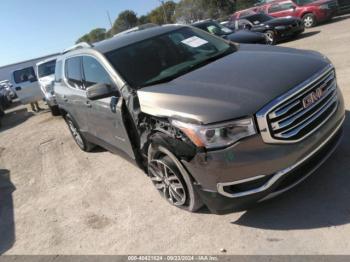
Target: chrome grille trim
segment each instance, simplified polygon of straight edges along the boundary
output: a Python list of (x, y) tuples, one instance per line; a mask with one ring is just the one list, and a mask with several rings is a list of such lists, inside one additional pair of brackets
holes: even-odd
[[(278, 132), (279, 129), (285, 128), (291, 125), (292, 124), (301, 117), (307, 113), (311, 111), (317, 107), (320, 103), (326, 100), (327, 97), (329, 101), (330, 100), (335, 96), (336, 96), (336, 85), (333, 85), (335, 86), (328, 90), (327, 90), (326, 94), (319, 100), (313, 104), (313, 105), (308, 108), (304, 110), (302, 108), (299, 110), (295, 112), (299, 112), (298, 113), (287, 116), (286, 117), (275, 122), (276, 121), (270, 120), (274, 123), (276, 123), (278, 124), (278, 128), (271, 128), (275, 131)], [(330, 96), (331, 94), (331, 98), (329, 98)]]
[[(337, 96), (335, 95), (327, 104), (325, 107), (321, 108), (303, 121), (299, 127), (292, 129), (287, 130), (280, 134), (276, 134), (276, 136), (283, 138), (289, 138), (296, 135), (306, 127), (316, 120), (319, 117), (326, 111), (335, 103), (337, 103)], [(333, 114), (336, 111), (337, 107), (334, 107), (333, 111), (326, 117), (318, 127), (314, 128), (317, 130), (319, 126), (322, 126)], [(310, 135), (309, 133), (308, 135), (303, 137), (303, 139)]]
[[(232, 182), (217, 183), (217, 187), (218, 191), (221, 195), (231, 198), (237, 198), (251, 195), (259, 193), (267, 190), (271, 188), (278, 181), (282, 178), (285, 177), (297, 168), (310, 159), (316, 154), (330, 141), (334, 138), (337, 133), (341, 128), (345, 119), (345, 115), (339, 123), (333, 130), (325, 140), (321, 141), (319, 145), (305, 156), (301, 159), (292, 165), (284, 169), (279, 171), (272, 176), (265, 184), (257, 188), (239, 192), (235, 193), (230, 193), (225, 191), (225, 187), (236, 185), (251, 181), (257, 180), (265, 176), (262, 175)], [(337, 144), (333, 149), (327, 156), (323, 158), (320, 163), (301, 179), (289, 187), (287, 188), (289, 189), (303, 181), (308, 176), (312, 174), (331, 154), (336, 148), (339, 142), (339, 140)], [(260, 202), (278, 194), (278, 192), (281, 193), (287, 190), (275, 192), (258, 201)]]
[[(256, 115), (259, 128), (264, 142), (269, 143), (296, 143), (306, 138), (320, 128), (334, 113), (338, 107), (337, 86), (334, 68), (331, 64), (310, 78), (281, 96), (272, 101), (259, 111)], [(321, 87), (323, 93), (322, 97), (307, 108), (304, 108), (302, 99)], [(331, 110), (332, 106), (334, 107), (332, 111), (324, 115), (326, 112)], [(319, 125), (315, 124), (317, 120), (321, 123)]]

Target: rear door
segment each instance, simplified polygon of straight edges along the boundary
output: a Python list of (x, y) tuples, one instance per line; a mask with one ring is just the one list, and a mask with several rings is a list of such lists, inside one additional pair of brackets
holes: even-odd
[(285, 1), (287, 2), (282, 2), (274, 4), (271, 5), (268, 9), (268, 14), (275, 17), (281, 17), (292, 16), (296, 16), (296, 12), (297, 6), (291, 1)]
[(88, 112), (88, 108), (86, 104), (86, 92), (83, 84), (82, 71), (82, 56), (75, 56), (66, 59), (64, 65), (64, 74), (65, 88), (62, 88), (62, 91), (60, 91), (60, 98), (64, 105), (66, 110), (73, 118), (78, 125), (81, 132), (84, 133), (88, 133), (87, 116)]
[(12, 79), (16, 93), (21, 102), (24, 104), (41, 100), (43, 97), (35, 72), (33, 67), (28, 67), (26, 68), (14, 71), (12, 75)]
[[(111, 97), (95, 100), (90, 100), (86, 97), (86, 104), (89, 108), (88, 113), (88, 130), (105, 145), (110, 145), (123, 151), (133, 158), (134, 158), (134, 154), (123, 120), (122, 109), (123, 99), (120, 97)], [(98, 59), (94, 57), (85, 55), (87, 56), (83, 56), (83, 67), (84, 85), (86, 89), (96, 84), (105, 84), (117, 88), (116, 84), (113, 81), (106, 69)]]

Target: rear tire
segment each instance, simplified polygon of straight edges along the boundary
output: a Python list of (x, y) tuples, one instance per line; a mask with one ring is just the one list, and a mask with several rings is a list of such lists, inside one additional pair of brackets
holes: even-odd
[(55, 116), (60, 116), (61, 114), (59, 107), (57, 105), (55, 106), (49, 106), (49, 108), (51, 112), (52, 115)]
[(306, 28), (310, 28), (316, 26), (316, 24), (317, 24), (315, 15), (311, 14), (313, 13), (307, 13), (309, 14), (305, 14), (302, 18), (303, 24), (304, 22), (304, 27)]
[(172, 205), (190, 212), (195, 212), (201, 208), (203, 204), (193, 185), (194, 181), (193, 180), (176, 157), (176, 156), (164, 147), (153, 144), (149, 146), (148, 159), (148, 175), (151, 179), (154, 185), (161, 195)]
[(81, 150), (85, 151), (86, 152), (90, 152), (95, 146), (95, 145), (86, 140), (82, 135), (80, 131), (78, 126), (69, 114), (68, 113), (65, 117), (65, 120), (72, 135), (74, 140)]

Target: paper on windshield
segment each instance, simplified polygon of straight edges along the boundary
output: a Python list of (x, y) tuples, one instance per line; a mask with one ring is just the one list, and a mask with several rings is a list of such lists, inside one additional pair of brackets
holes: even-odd
[(230, 33), (233, 31), (228, 28), (221, 28), (222, 31), (226, 33)]
[(188, 38), (180, 42), (182, 42), (182, 43), (194, 48), (196, 48), (200, 46), (204, 45), (208, 43), (209, 42), (205, 40), (196, 36), (194, 36), (189, 38)]

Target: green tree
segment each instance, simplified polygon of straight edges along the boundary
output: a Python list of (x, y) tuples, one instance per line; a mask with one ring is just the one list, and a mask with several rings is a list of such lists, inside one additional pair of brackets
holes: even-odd
[(203, 8), (203, 1), (201, 0), (181, 0), (177, 5), (175, 11), (175, 13), (174, 17), (177, 22), (184, 23), (191, 23), (200, 20), (204, 19), (206, 17), (206, 13), (204, 9)]
[(150, 20), (148, 16), (147, 15), (143, 15), (144, 16), (141, 16), (138, 18), (138, 22), (140, 25), (150, 23)]
[(129, 29), (138, 25), (138, 20), (137, 16), (135, 12), (131, 10), (125, 10), (119, 14), (112, 27), (111, 31), (113, 35), (118, 33)]
[[(175, 11), (175, 20), (178, 22), (189, 23), (201, 20), (210, 18), (215, 19), (226, 19), (233, 14), (236, 9), (237, 1), (235, 0), (181, 0), (178, 4)], [(240, 0), (243, 1), (251, 1), (249, 0)]]
[(106, 29), (102, 28), (97, 28), (95, 29), (94, 29), (87, 34), (86, 34), (77, 40), (76, 43), (84, 42), (93, 43), (101, 41), (105, 39), (106, 37)]
[[(173, 23), (174, 21), (174, 14), (176, 7), (176, 3), (172, 1), (168, 1), (158, 7), (154, 9), (147, 15), (149, 22), (161, 25), (162, 24), (169, 23)], [(166, 20), (165, 18), (166, 16)]]
[(248, 8), (253, 6), (257, 1), (255, 0), (238, 0), (234, 1), (236, 2), (236, 10), (240, 10)]

